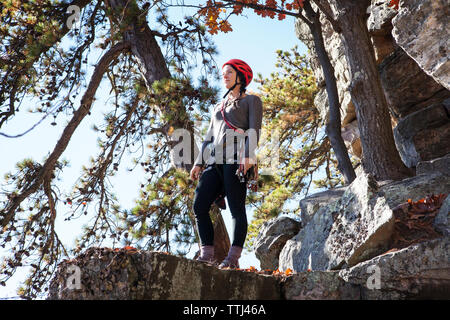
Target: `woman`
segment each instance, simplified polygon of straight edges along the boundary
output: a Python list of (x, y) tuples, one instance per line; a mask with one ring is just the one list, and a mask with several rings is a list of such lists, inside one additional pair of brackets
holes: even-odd
[[(190, 173), (191, 179), (195, 180), (201, 177), (195, 192), (194, 209), (201, 245), (200, 255), (197, 260), (209, 263), (214, 263), (214, 231), (212, 222), (209, 215), (210, 208), (214, 201), (223, 193), (227, 200), (231, 212), (233, 224), (232, 239), (232, 245), (225, 260), (220, 264), (218, 268), (239, 268), (239, 261), (247, 233), (247, 221), (245, 203), (247, 189), (246, 180), (239, 177), (238, 173), (246, 174), (256, 162), (255, 150), (259, 139), (262, 120), (262, 103), (259, 97), (245, 94), (246, 89), (253, 77), (253, 72), (246, 62), (238, 59), (232, 59), (224, 64), (222, 68), (223, 83), (228, 90), (223, 99), (212, 111), (210, 123), (205, 141)], [(252, 143), (251, 135), (247, 135), (241, 149), (235, 139), (229, 139), (229, 132), (252, 133), (257, 142)], [(222, 150), (225, 146), (225, 152), (217, 152)]]

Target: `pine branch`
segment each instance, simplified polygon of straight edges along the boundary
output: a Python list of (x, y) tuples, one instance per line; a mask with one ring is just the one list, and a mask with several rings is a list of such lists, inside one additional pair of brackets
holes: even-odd
[(6, 207), (2, 212), (1, 226), (4, 227), (14, 218), (15, 211), (26, 198), (37, 191), (44, 181), (52, 175), (57, 161), (65, 150), (68, 145), (73, 134), (83, 119), (89, 112), (97, 89), (110, 63), (113, 61), (123, 52), (130, 49), (130, 44), (126, 42), (120, 42), (103, 55), (95, 69), (87, 89), (81, 100), (81, 106), (74, 114), (72, 118), (64, 130), (62, 135), (55, 147), (43, 166), (39, 174), (34, 181), (30, 181), (29, 187), (24, 189), (21, 193), (11, 199), (8, 203)]
[[(0, 129), (4, 123), (15, 114), (15, 96), (18, 90), (20, 92), (19, 84), (23, 76), (27, 75), (29, 71), (42, 55), (56, 45), (70, 30), (66, 23), (69, 16), (67, 9), (69, 6), (74, 5), (81, 9), (88, 5), (92, 0), (75, 0), (70, 3), (63, 5), (54, 6), (46, 14), (51, 17), (57, 17), (58, 20), (61, 27), (56, 37), (47, 43), (42, 45), (32, 59), (27, 59), (25, 63), (21, 63), (18, 61), (13, 61), (16, 59), (9, 59), (1, 58), (0, 66), (7, 64), (12, 66), (2, 79), (0, 79), (4, 84), (0, 92), (0, 106), (3, 102), (3, 97), (9, 97), (10, 102), (8, 110), (0, 113)], [(22, 49), (26, 46), (24, 39), (18, 39), (18, 43), (14, 46), (18, 53), (21, 53)], [(12, 79), (8, 81), (8, 79), (12, 74)], [(30, 25), (31, 29), (34, 26)]]

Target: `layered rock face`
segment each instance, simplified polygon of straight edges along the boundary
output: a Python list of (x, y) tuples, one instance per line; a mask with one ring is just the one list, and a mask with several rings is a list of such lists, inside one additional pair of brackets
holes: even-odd
[(404, 163), (409, 167), (416, 167), (419, 162), (431, 160), (435, 158), (444, 156), (450, 152), (450, 122), (448, 117), (450, 109), (450, 99), (447, 99), (442, 102), (437, 103), (408, 115), (403, 118), (394, 129), (394, 135), (397, 148)]
[(250, 272), (245, 272), (234, 270), (221, 270), (212, 266), (192, 260), (158, 252), (103, 248), (90, 248), (72, 260), (61, 263), (55, 276), (51, 282), (48, 299), (53, 300), (195, 300), (268, 300), (280, 299), (280, 284), (276, 277)]
[[(399, 126), (395, 136), (396, 144), (402, 159), (408, 167), (415, 167), (419, 161), (424, 161), (443, 156), (449, 152), (450, 138), (450, 114), (446, 99), (450, 98), (450, 51), (450, 38), (447, 23), (449, 12), (448, 2), (444, 0), (434, 1), (425, 0), (403, 1), (398, 11), (388, 6), (388, 0), (372, 0), (367, 24), (372, 40), (383, 86), (390, 110), (393, 127)], [(343, 45), (339, 35), (333, 31), (330, 24), (322, 14), (323, 35), (327, 52), (334, 67), (341, 107), (342, 135), (350, 153), (357, 157), (361, 157), (361, 147), (355, 111), (348, 88), (350, 78)], [(323, 120), (327, 119), (328, 103), (323, 74), (316, 55), (311, 35), (307, 26), (299, 19), (296, 23), (296, 34), (308, 47), (311, 53), (310, 59), (319, 87), (315, 102)], [(428, 113), (433, 108), (436, 118), (423, 117), (417, 129), (404, 131), (405, 126), (410, 128), (418, 123), (410, 123)], [(435, 149), (428, 149), (432, 144)], [(435, 126), (437, 120), (440, 126)]]
[(402, 2), (402, 8), (392, 22), (394, 27), (392, 33), (398, 45), (402, 47), (409, 56), (414, 59), (421, 68), (437, 82), (450, 91), (450, 54), (449, 50), (450, 46), (450, 32), (448, 28), (448, 18), (450, 14), (449, 2), (445, 0), (426, 1), (422, 0), (412, 0)]
[[(277, 260), (273, 259), (273, 252), (270, 254), (272, 261), (279, 261), (274, 267), (284, 270), (293, 270), (294, 275), (286, 279), (282, 286), (282, 294), (285, 299), (398, 299), (449, 298), (450, 282), (450, 226), (449, 222), (450, 208), (450, 176), (449, 155), (426, 162), (419, 162), (417, 176), (400, 181), (387, 181), (377, 182), (369, 175), (359, 172), (358, 176), (349, 186), (334, 190), (329, 190), (312, 195), (300, 201), (301, 213), (301, 230), (284, 243)], [(265, 246), (264, 236), (266, 231), (263, 227), (259, 236), (260, 240), (256, 245)], [(266, 223), (276, 230), (278, 218)], [(285, 236), (292, 235), (288, 231)]]
[(320, 205), (319, 209), (309, 214), (314, 217), (301, 229), (299, 233), (286, 242), (279, 256), (279, 267), (283, 270), (290, 269), (300, 272), (308, 269), (317, 270), (336, 270), (353, 266), (360, 262), (365, 261), (385, 252), (390, 249), (396, 218), (396, 211), (401, 204), (422, 199), (427, 195), (435, 194), (447, 194), (450, 189), (450, 176), (435, 171), (435, 173), (421, 175), (398, 182), (390, 183), (381, 186), (369, 176), (361, 175), (353, 182), (338, 200), (331, 198), (329, 203)]
[[(278, 273), (253, 270), (224, 270), (192, 260), (158, 252), (151, 252), (132, 249), (90, 248), (75, 258), (61, 263), (50, 285), (48, 299), (64, 300), (69, 299), (140, 300), (144, 299), (159, 300), (236, 300), (353, 299), (448, 299), (450, 290), (450, 226), (449, 222), (450, 206), (450, 166), (443, 167), (448, 161), (448, 156), (419, 165), (423, 173), (415, 177), (396, 182), (377, 182), (367, 175), (361, 173), (352, 184), (345, 188), (323, 192), (304, 199), (301, 205), (306, 221), (301, 223), (284, 215), (265, 223), (257, 239), (255, 250), (263, 268), (279, 269)], [(439, 205), (423, 201), (424, 195), (439, 195)], [(416, 222), (424, 220), (427, 224), (417, 229)], [(408, 221), (401, 218), (412, 213)], [(416, 202), (420, 204), (416, 207), (411, 206)]]

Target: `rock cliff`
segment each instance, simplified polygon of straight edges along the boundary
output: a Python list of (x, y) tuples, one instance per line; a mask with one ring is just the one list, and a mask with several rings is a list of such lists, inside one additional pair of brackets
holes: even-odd
[[(392, 243), (397, 220), (409, 202), (413, 203), (419, 201), (429, 195), (440, 195), (440, 206), (443, 202), (450, 189), (450, 176), (438, 172), (421, 175), (398, 182), (388, 183), (382, 186), (365, 175), (361, 175), (351, 184), (340, 198), (336, 199), (330, 198), (330, 202), (322, 205), (314, 212), (309, 215), (314, 217), (293, 237), (286, 242), (279, 254), (279, 266), (282, 270), (291, 269), (297, 271), (304, 271), (308, 269), (319, 270), (336, 270), (353, 266), (360, 262), (368, 260), (393, 248)], [(437, 215), (437, 210), (431, 210), (422, 214)], [(407, 210), (414, 210), (411, 205)], [(429, 234), (431, 240), (433, 234)]]
[(264, 253), (265, 264), (281, 270), (292, 270), (294, 274), (282, 283), (283, 299), (395, 299), (450, 298), (450, 226), (449, 222), (450, 206), (450, 167), (446, 165), (450, 159), (450, 155), (425, 163), (419, 163), (422, 172), (415, 177), (395, 182), (391, 181), (377, 182), (367, 175), (361, 173), (349, 187), (314, 194), (301, 201), (302, 217), (300, 232), (285, 241), (290, 232), (278, 231), (277, 239), (284, 239), (284, 243), (278, 242), (276, 246), (271, 246), (274, 235), (269, 230), (279, 230), (280, 225), (286, 225), (286, 220), (279, 217), (264, 223), (256, 243), (255, 253)]
[[(444, 0), (433, 1), (425, 0), (403, 1), (398, 11), (388, 6), (388, 0), (372, 0), (367, 24), (372, 40), (384, 90), (389, 106), (393, 127), (397, 127), (395, 138), (397, 147), (403, 160), (408, 167), (415, 167), (419, 161), (424, 161), (443, 156), (450, 152), (450, 113), (449, 109), (450, 87), (450, 51), (450, 38), (447, 25), (449, 11), (448, 2)], [(357, 157), (361, 157), (361, 147), (355, 109), (348, 89), (350, 76), (347, 62), (344, 53), (344, 47), (339, 35), (333, 31), (330, 24), (322, 14), (323, 34), (326, 49), (335, 70), (341, 107), (342, 135), (350, 152)], [(328, 102), (324, 79), (308, 27), (299, 18), (296, 23), (296, 34), (307, 46), (310, 51), (310, 60), (319, 88), (315, 103), (323, 120), (327, 118)], [(431, 151), (424, 146), (431, 144), (435, 146)], [(425, 117), (431, 109), (435, 116)]]
[[(425, 0), (403, 1), (398, 11), (388, 6), (388, 1), (372, 0), (368, 13), (367, 25), (371, 35), (383, 87), (389, 106), (396, 145), (402, 159), (408, 167), (416, 169), (416, 176), (402, 181), (376, 181), (360, 171), (356, 180), (349, 186), (314, 194), (300, 201), (301, 215), (299, 233), (285, 240), (292, 232), (278, 232), (276, 247), (269, 241), (275, 236), (268, 231), (277, 229), (281, 218), (268, 221), (262, 228), (255, 245), (257, 256), (266, 265), (283, 270), (293, 270), (296, 274), (286, 280), (283, 291), (285, 299), (333, 298), (399, 299), (431, 297), (434, 290), (437, 296), (449, 298), (450, 263), (449, 258), (449, 227), (448, 223), (450, 180), (450, 123), (449, 36), (447, 24), (449, 10), (448, 3), (442, 0), (432, 2)], [(358, 158), (361, 154), (358, 125), (348, 86), (350, 78), (342, 41), (325, 17), (321, 16), (326, 49), (335, 68), (342, 113), (342, 135), (350, 152)], [(308, 27), (299, 19), (296, 24), (296, 34), (311, 50), (310, 60), (320, 89), (314, 102), (325, 122), (327, 116), (328, 103), (323, 76)], [(368, 275), (372, 272), (378, 271), (380, 290), (369, 290)], [(431, 207), (419, 217), (415, 215), (414, 205), (425, 206), (424, 202)], [(437, 200), (440, 210), (435, 209), (432, 199)]]
[(279, 271), (235, 270), (222, 270), (196, 261), (158, 252), (139, 251), (133, 248), (112, 249), (108, 248), (91, 248), (73, 259), (62, 262), (51, 282), (48, 299), (92, 299), (213, 300), (358, 299), (448, 299), (450, 290), (450, 226), (449, 222), (450, 206), (450, 169), (441, 165), (448, 162), (449, 156), (421, 165), (422, 175), (396, 182), (375, 182), (370, 176), (362, 174), (348, 187), (313, 195), (303, 200), (301, 205), (307, 219), (305, 224), (282, 216), (265, 223), (258, 237), (255, 250), (263, 268), (279, 269)]
[(121, 249), (99, 248), (93, 247), (71, 260), (65, 261), (59, 265), (58, 270), (50, 285), (48, 299), (67, 300), (183, 300), (255, 300), (280, 299), (280, 286), (276, 277), (257, 273), (232, 270), (220, 270), (216, 267), (195, 261), (159, 252), (140, 251), (133, 249)]

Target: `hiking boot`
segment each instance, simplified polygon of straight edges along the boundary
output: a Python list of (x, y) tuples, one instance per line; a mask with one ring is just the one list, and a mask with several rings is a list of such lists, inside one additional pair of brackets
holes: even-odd
[(239, 268), (239, 264), (238, 262), (241, 255), (241, 253), (243, 249), (242, 247), (235, 246), (231, 246), (227, 256), (219, 266), (218, 268), (221, 269), (229, 268), (232, 269), (237, 269)]
[(196, 260), (197, 261), (213, 265), (214, 263), (215, 265), (214, 252), (214, 246), (210, 245), (204, 245), (206, 246), (201, 246), (199, 258), (198, 256)]
[(231, 261), (226, 258), (218, 267), (220, 269), (239, 269), (239, 263), (237, 262), (233, 262)]
[(196, 260), (196, 261), (208, 264), (210, 265), (214, 265), (216, 262), (214, 258), (212, 257), (206, 257), (204, 258), (199, 256)]

